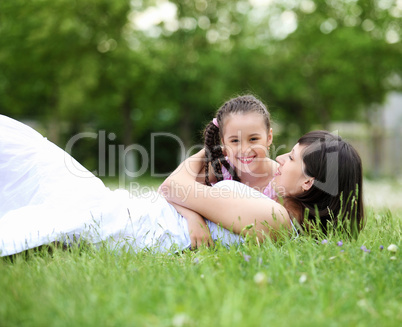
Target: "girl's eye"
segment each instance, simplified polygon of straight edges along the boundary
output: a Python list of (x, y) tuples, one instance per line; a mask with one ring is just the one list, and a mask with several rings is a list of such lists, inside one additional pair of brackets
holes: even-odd
[(232, 142), (230, 143), (236, 143), (240, 141), (236, 139), (234, 139), (230, 141)]
[(289, 158), (292, 162), (293, 161), (293, 157), (290, 155), (289, 154)]
[(251, 141), (258, 141), (258, 138), (251, 138)]

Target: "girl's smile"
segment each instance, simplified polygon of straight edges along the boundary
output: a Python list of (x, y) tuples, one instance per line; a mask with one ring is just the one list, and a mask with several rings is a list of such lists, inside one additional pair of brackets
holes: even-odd
[(249, 164), (253, 161), (256, 156), (253, 156), (249, 157), (238, 157), (238, 160), (242, 161), (240, 162), (244, 164)]

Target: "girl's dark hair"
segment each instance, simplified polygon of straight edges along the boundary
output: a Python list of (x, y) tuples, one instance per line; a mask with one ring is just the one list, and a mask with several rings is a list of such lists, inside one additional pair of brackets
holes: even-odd
[(305, 174), (310, 177), (314, 177), (314, 183), (308, 191), (296, 196), (286, 197), (284, 203), (287, 208), (299, 218), (302, 226), (309, 230), (317, 220), (323, 232), (327, 234), (330, 223), (335, 228), (339, 228), (350, 236), (356, 237), (363, 227), (364, 221), (362, 182), (362, 165), (360, 157), (356, 150), (348, 143), (344, 141), (340, 137), (325, 131), (313, 131), (304, 135), (298, 141), (299, 145), (306, 146), (302, 153)]
[(266, 107), (262, 102), (252, 95), (244, 95), (231, 99), (223, 104), (218, 110), (216, 114), (216, 118), (219, 128), (212, 121), (208, 123), (204, 131), (204, 146), (206, 155), (205, 176), (205, 181), (207, 185), (211, 185), (209, 179), (209, 165), (210, 163), (217, 181), (223, 180), (221, 166), (223, 165), (231, 175), (234, 180), (241, 181), (237, 174), (235, 168), (230, 165), (223, 154), (220, 141), (223, 137), (223, 129), (226, 117), (232, 114), (246, 114), (252, 112), (261, 113), (268, 131), (271, 129), (270, 115)]

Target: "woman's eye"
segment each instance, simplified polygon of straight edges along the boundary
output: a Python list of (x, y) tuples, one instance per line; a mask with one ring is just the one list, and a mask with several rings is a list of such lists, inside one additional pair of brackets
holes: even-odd
[(289, 158), (292, 162), (293, 158), (291, 155), (290, 156), (289, 154)]

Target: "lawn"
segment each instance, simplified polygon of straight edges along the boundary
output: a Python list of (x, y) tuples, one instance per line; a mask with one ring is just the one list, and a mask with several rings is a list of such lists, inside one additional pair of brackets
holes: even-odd
[[(348, 242), (337, 237), (316, 240), (305, 237), (273, 243), (268, 241), (260, 245), (249, 243), (228, 249), (218, 245), (213, 249), (201, 249), (195, 252), (188, 251), (181, 253), (155, 254), (147, 252), (135, 253), (115, 253), (103, 248), (94, 251), (89, 245), (67, 251), (55, 247), (51, 254), (43, 250), (0, 260), (0, 326), (227, 326), (402, 326), (402, 297), (401, 230), (402, 212), (399, 208), (385, 209), (367, 207), (367, 225), (357, 241)], [(396, 247), (388, 248), (393, 243)]]

